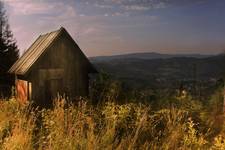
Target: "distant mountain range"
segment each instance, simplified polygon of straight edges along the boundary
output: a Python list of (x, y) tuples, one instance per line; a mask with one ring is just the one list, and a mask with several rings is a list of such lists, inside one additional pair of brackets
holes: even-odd
[(148, 53), (135, 53), (119, 55), (107, 56), (103, 56), (91, 57), (90, 59), (93, 61), (107, 61), (119, 59), (161, 59), (176, 58), (180, 57), (197, 58), (205, 58), (213, 56), (214, 55), (210, 55), (194, 54), (163, 54), (152, 52)]
[(105, 56), (95, 57), (89, 58), (92, 62), (97, 68), (98, 70), (102, 70), (109, 73), (115, 78), (128, 83), (128, 85), (136, 87), (172, 87), (175, 83), (186, 82), (191, 82), (195, 80), (206, 82), (214, 82), (219, 79), (225, 77), (225, 55), (217, 55), (213, 56), (209, 55), (193, 54), (180, 54), (176, 55), (170, 54), (148, 53), (134, 53), (136, 54), (131, 54), (112, 56)]

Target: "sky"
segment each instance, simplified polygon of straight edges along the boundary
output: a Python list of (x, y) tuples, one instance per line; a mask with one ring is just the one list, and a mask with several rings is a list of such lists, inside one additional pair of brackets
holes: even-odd
[(189, 53), (212, 54), (217, 54), (225, 51), (225, 0), (4, 0), (5, 6), (9, 20), (10, 26), (18, 45), (21, 54), (30, 46), (39, 35), (48, 32), (59, 29), (61, 26), (65, 27), (86, 55), (89, 56), (115, 55), (129, 53), (147, 52), (170, 53)]

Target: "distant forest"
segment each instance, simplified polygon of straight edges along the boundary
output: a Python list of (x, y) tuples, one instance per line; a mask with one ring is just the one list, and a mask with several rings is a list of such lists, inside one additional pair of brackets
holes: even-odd
[(175, 90), (181, 88), (188, 90), (193, 93), (197, 91), (198, 92), (202, 92), (201, 95), (210, 95), (214, 88), (223, 84), (225, 74), (225, 70), (222, 68), (225, 68), (225, 55), (223, 54), (213, 56), (207, 55), (175, 55), (151, 53), (147, 53), (143, 54), (142, 53), (138, 54), (133, 54), (123, 55), (108, 57), (94, 57), (90, 59), (95, 65), (98, 69), (108, 73), (113, 79), (119, 80), (123, 82), (125, 86), (136, 89), (166, 89)]

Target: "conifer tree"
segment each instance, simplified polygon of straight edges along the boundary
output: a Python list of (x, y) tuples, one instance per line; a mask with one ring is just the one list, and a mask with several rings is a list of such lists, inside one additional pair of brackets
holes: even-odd
[[(2, 90), (1, 87), (5, 86), (8, 87), (12, 86), (14, 83), (14, 76), (7, 73), (10, 68), (17, 59), (18, 59), (19, 55), (19, 51), (16, 44), (16, 40), (14, 38), (8, 22), (8, 18), (6, 14), (6, 11), (4, 7), (4, 4), (1, 0), (0, 2), (0, 90)], [(10, 89), (2, 89), (6, 91)]]

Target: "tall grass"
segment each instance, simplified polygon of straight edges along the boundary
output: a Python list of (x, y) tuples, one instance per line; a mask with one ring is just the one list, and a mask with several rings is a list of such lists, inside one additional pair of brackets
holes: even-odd
[[(28, 150), (32, 149), (59, 150), (64, 149), (68, 150), (79, 149), (135, 149), (217, 149), (225, 149), (225, 141), (224, 124), (221, 123), (220, 130), (212, 128), (213, 126), (208, 125), (205, 119), (205, 124), (199, 122), (204, 122), (201, 118), (200, 112), (193, 112), (180, 105), (167, 107), (157, 110), (153, 109), (148, 105), (139, 104), (135, 103), (131, 103), (120, 105), (110, 102), (96, 107), (89, 105), (83, 100), (77, 104), (67, 104), (64, 99), (60, 99), (56, 100), (52, 109), (46, 109), (38, 110), (34, 109), (28, 104), (21, 105), (16, 99), (11, 99), (7, 101), (1, 101), (0, 106), (0, 149), (13, 150)], [(209, 134), (215, 130), (219, 130), (214, 134)], [(200, 119), (198, 120), (193, 114), (198, 115)]]

